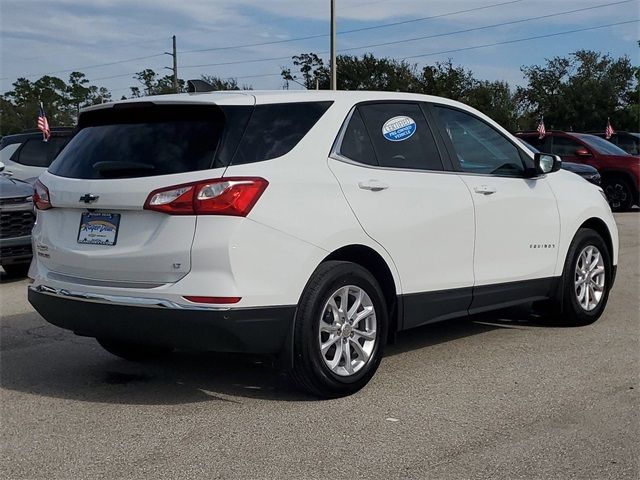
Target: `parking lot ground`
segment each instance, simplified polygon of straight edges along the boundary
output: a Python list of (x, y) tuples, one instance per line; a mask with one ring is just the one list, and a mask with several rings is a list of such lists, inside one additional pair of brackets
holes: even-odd
[(427, 326), (401, 334), (396, 344), (387, 348), (387, 354), (371, 384), (354, 396), (323, 402), (301, 394), (266, 359), (227, 355), (181, 353), (156, 364), (132, 364), (104, 352), (94, 340), (78, 337), (45, 323), (26, 303), (26, 280), (12, 281), (4, 277), (0, 288), (1, 450), (0, 477), (10, 479), (137, 478), (278, 478), (555, 479), (637, 479), (640, 475), (640, 385), (640, 211), (616, 215), (621, 235), (621, 252), (617, 281), (604, 315), (595, 325), (579, 328), (562, 328), (539, 322), (517, 311)]

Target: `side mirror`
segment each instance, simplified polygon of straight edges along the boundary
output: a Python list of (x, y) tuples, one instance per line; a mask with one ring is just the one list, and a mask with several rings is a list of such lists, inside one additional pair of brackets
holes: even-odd
[(539, 174), (546, 174), (558, 171), (562, 167), (562, 162), (559, 156), (550, 154), (542, 153), (535, 153), (534, 156), (535, 168)]
[(580, 156), (591, 156), (591, 154), (588, 149), (584, 148), (585, 147), (580, 147), (575, 151), (575, 155)]

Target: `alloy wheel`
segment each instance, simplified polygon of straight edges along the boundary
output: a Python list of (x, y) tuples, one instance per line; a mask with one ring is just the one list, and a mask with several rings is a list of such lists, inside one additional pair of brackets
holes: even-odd
[(602, 254), (594, 245), (588, 245), (583, 249), (579, 255), (576, 263), (574, 281), (576, 299), (584, 311), (593, 311), (599, 304), (603, 297), (605, 290), (605, 281), (606, 279), (604, 261)]
[(371, 358), (377, 339), (377, 324), (375, 308), (370, 297), (362, 288), (352, 285), (348, 285), (340, 288), (331, 294), (324, 307), (320, 319), (318, 337), (320, 350), (323, 361), (330, 370), (340, 376), (350, 376), (360, 371)]

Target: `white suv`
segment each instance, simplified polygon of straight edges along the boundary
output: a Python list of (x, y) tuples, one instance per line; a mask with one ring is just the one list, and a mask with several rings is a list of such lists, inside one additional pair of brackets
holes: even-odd
[(601, 190), (578, 176), (560, 170), (558, 157), (529, 153), (518, 140), (486, 116), (462, 104), (438, 97), (386, 92), (264, 92), (198, 93), (150, 97), (90, 107), (80, 114), (79, 131), (37, 183), (35, 200), (39, 210), (33, 236), (34, 259), (30, 272), (29, 301), (48, 322), (94, 338), (110, 352), (128, 359), (140, 359), (180, 348), (279, 354), (301, 387), (325, 398), (353, 393), (366, 384), (379, 366), (385, 345), (396, 332), (424, 324), (534, 301), (566, 324), (588, 324), (601, 316), (614, 280), (618, 256), (618, 235), (614, 219)]

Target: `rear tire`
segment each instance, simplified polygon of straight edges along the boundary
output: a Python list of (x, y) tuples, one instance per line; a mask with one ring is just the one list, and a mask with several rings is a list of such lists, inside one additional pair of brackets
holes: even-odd
[(126, 360), (138, 362), (161, 359), (170, 355), (173, 349), (169, 347), (152, 346), (125, 342), (109, 339), (96, 339), (103, 348), (110, 353)]
[(380, 286), (371, 273), (357, 264), (341, 261), (328, 261), (321, 264), (312, 275), (302, 295), (297, 309), (293, 339), (294, 355), (292, 377), (299, 387), (313, 395), (324, 398), (333, 398), (353, 394), (366, 385), (373, 376), (381, 361), (387, 334), (388, 316), (386, 302)]
[(620, 176), (610, 176), (603, 179), (603, 189), (606, 195), (612, 211), (618, 212), (622, 212), (630, 210), (634, 203), (634, 191), (629, 180)]
[(586, 228), (581, 228), (576, 234), (570, 246), (565, 262), (562, 279), (560, 300), (550, 302), (551, 310), (557, 312), (552, 315), (561, 323), (568, 326), (581, 326), (593, 323), (601, 316), (607, 303), (611, 284), (612, 266), (610, 254), (603, 239), (596, 231)]

